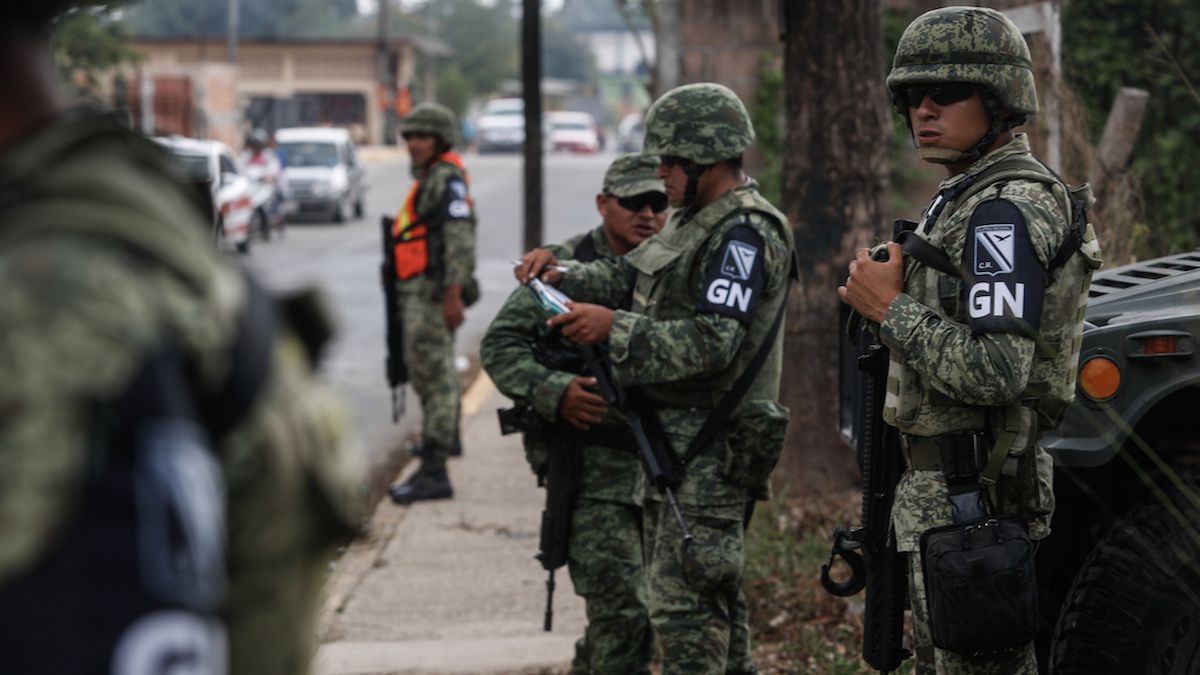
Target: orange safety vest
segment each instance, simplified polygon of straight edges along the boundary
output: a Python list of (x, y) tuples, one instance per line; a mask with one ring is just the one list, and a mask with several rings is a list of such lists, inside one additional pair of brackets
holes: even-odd
[[(415, 180), (394, 222), (392, 233), (397, 277), (401, 280), (407, 280), (423, 274), (427, 271), (429, 264), (429, 225), (422, 220), (416, 210), (416, 204), (420, 189), (420, 180)], [(445, 152), (434, 161), (444, 161), (461, 170), (469, 187), (470, 180), (464, 163), (459, 155), (453, 152)], [(473, 201), (468, 196), (468, 204)]]

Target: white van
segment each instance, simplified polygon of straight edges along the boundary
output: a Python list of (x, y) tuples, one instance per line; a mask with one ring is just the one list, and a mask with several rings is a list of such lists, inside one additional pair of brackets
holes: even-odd
[(342, 222), (352, 214), (355, 218), (363, 216), (365, 195), (367, 186), (363, 169), (348, 131), (340, 128), (306, 127), (281, 129), (275, 134), (283, 170), (289, 216), (319, 218)]

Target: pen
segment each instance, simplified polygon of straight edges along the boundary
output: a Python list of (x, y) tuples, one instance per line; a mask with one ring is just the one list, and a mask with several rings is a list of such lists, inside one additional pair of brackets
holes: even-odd
[[(562, 265), (546, 265), (542, 270), (554, 271), (565, 274), (569, 272), (569, 267)], [(515, 266), (520, 264), (523, 262), (520, 260), (513, 260), (509, 263)]]

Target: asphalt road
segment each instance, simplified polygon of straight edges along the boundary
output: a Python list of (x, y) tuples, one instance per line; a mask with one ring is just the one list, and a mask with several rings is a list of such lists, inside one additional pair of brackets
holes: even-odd
[[(400, 152), (363, 153), (376, 159), (367, 163), (369, 186), (364, 218), (344, 223), (291, 223), (284, 239), (258, 243), (244, 260), (270, 288), (283, 291), (313, 284), (327, 293), (340, 330), (325, 359), (323, 374), (344, 397), (357, 433), (356, 443), (367, 468), (380, 466), (404, 438), (419, 431), (419, 407), (411, 387), (407, 393), (407, 410), (397, 426), (392, 424), (390, 395), (384, 376), (383, 309), (378, 269), (381, 259), (379, 223), (381, 216), (395, 213), (411, 182), (408, 159)], [(467, 318), (456, 339), (456, 354), (463, 365), (477, 357), (479, 343), (491, 319), (515, 286), (509, 262), (523, 251), (523, 169), (520, 155), (469, 155), (464, 157), (471, 175), (471, 190), (476, 201), (478, 254), (477, 273), (483, 294), (479, 303), (467, 311)], [(593, 201), (613, 154), (594, 156), (547, 156), (545, 166), (545, 242), (556, 242), (600, 223)]]

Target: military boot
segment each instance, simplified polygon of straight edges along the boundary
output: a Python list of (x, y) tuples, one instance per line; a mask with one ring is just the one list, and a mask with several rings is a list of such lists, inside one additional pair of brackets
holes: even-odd
[(420, 468), (406, 482), (393, 484), (388, 491), (390, 497), (397, 504), (406, 505), (416, 501), (440, 499), (447, 499), (453, 497), (453, 491), (445, 467), (431, 465), (423, 462)]
[[(427, 443), (423, 440), (412, 447), (411, 453), (415, 457), (427, 457)], [(458, 457), (462, 456), (462, 447), (461, 442), (457, 441), (448, 447), (448, 455), (451, 457)]]

